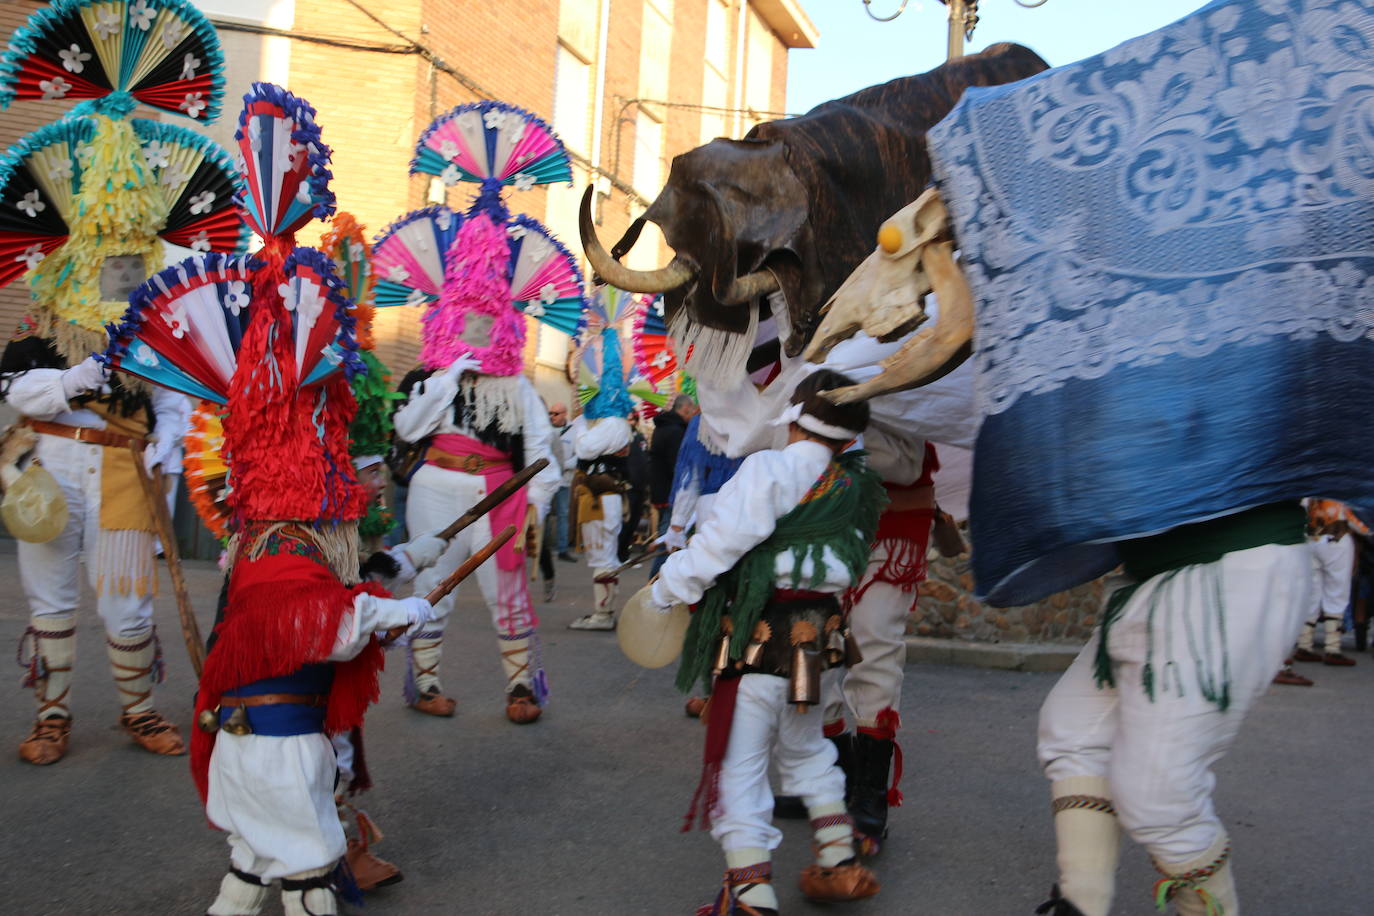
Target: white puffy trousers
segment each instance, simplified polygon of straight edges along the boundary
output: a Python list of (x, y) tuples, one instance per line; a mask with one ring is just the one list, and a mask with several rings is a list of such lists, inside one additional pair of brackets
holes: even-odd
[(1307, 617), (1307, 622), (1315, 624), (1320, 617), (1342, 621), (1350, 599), (1355, 557), (1354, 536), (1347, 535), (1338, 540), (1325, 535), (1309, 542), (1316, 574), (1318, 603), (1316, 609)]
[(610, 570), (619, 567), (618, 544), (622, 523), (622, 496), (616, 492), (600, 495), (600, 504), (605, 518), (597, 521), (586, 521), (581, 523), (582, 540), (587, 564), (594, 571)]
[[(1093, 680), (1100, 628), (1052, 690), (1040, 711), (1039, 758), (1051, 782), (1073, 777), (1107, 778), (1122, 827), (1161, 864), (1186, 863), (1205, 853), (1225, 831), (1211, 802), (1215, 779), (1211, 766), (1227, 752), (1249, 708), (1268, 688), (1293, 643), (1311, 599), (1311, 561), (1306, 545), (1267, 545), (1227, 554), (1215, 563), (1187, 567), (1165, 584), (1161, 575), (1141, 585), (1110, 629), (1108, 642), (1116, 686), (1099, 688)], [(1218, 574), (1225, 615), (1224, 648), (1207, 658), (1208, 665), (1219, 672), (1223, 656), (1229, 660), (1230, 704), (1225, 711), (1201, 695), (1194, 675), (1188, 629), (1196, 639), (1205, 595), (1212, 596), (1208, 577)], [(1141, 684), (1152, 634), (1155, 695), (1152, 700)], [(1182, 679), (1170, 673), (1172, 658)], [(1150, 622), (1151, 605), (1156, 605), (1154, 627)]]
[(813, 707), (803, 713), (787, 702), (788, 679), (766, 674), (744, 674), (740, 679), (730, 735), (720, 774), (720, 812), (713, 822), (711, 832), (726, 853), (739, 849), (776, 849), (783, 835), (771, 822), (774, 801), (768, 778), (770, 760), (775, 764), (782, 794), (800, 797), (809, 808), (844, 801), (844, 774), (836, 764), (837, 754), (834, 744), (823, 736), (821, 709)]
[[(407, 527), (413, 536), (443, 529), (483, 498), (488, 493), (484, 477), (426, 465), (418, 470), (411, 481), (407, 504)], [(499, 569), (494, 556), (482, 564), (474, 574), (480, 591), (490, 610), (493, 624), (500, 635), (509, 636), (527, 632), (537, 623), (526, 589), (523, 567), (508, 571)], [(425, 595), (493, 537), (489, 514), (478, 520), (458, 534), (434, 565), (418, 574), (414, 581), (414, 595)], [(456, 596), (456, 589), (438, 603), (440, 617), (424, 626), (427, 632), (442, 632)]]
[(96, 607), (109, 636), (129, 638), (144, 634), (153, 622), (152, 594), (121, 593), (108, 583), (101, 589), (101, 580), (118, 576), (147, 579), (151, 584), (156, 576), (154, 539), (151, 532), (130, 530), (110, 531), (100, 529), (102, 446), (39, 433), (36, 454), (60, 486), (68, 508), (67, 524), (55, 539), (41, 544), (18, 541), (18, 562), (22, 586), (34, 618), (74, 613), (80, 604), (79, 564), (84, 556), (88, 583), (97, 592)]

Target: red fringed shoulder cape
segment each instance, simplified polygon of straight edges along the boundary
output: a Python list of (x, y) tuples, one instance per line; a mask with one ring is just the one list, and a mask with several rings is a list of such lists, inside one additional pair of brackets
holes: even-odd
[[(342, 616), (361, 592), (389, 598), (389, 592), (372, 582), (347, 588), (308, 548), (296, 553), (304, 543), (281, 537), (282, 549), (266, 551), (256, 559), (240, 558), (231, 575), (225, 617), (215, 631), (217, 639), (205, 662), (196, 703), (197, 722), (202, 711), (215, 709), (225, 691), (263, 679), (287, 675), (307, 664), (325, 661), (334, 646)], [(374, 636), (357, 656), (345, 662), (335, 662), (333, 683), (326, 711), (325, 730), (333, 735), (361, 726), (367, 706), (379, 699), (379, 675), (384, 665), (384, 653)], [(203, 803), (208, 792), (208, 768), (216, 736), (196, 728), (192, 731), (191, 768)]]

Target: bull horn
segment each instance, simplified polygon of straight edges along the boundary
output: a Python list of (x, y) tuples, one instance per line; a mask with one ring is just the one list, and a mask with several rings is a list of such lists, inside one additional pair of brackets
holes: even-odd
[(780, 283), (772, 271), (765, 268), (734, 279), (726, 290), (716, 296), (721, 305), (734, 306), (750, 304), (760, 297), (769, 295), (780, 289)]
[(965, 277), (953, 256), (953, 244), (947, 241), (929, 244), (922, 254), (922, 265), (940, 304), (940, 311), (935, 325), (915, 334), (893, 355), (882, 361), (883, 372), (862, 384), (823, 392), (827, 398), (838, 404), (850, 403), (893, 392), (911, 389), (934, 381), (956, 368), (970, 354), (974, 327), (974, 310), (972, 294)]
[(629, 292), (648, 293), (660, 293), (675, 289), (692, 279), (694, 271), (677, 256), (666, 267), (653, 271), (639, 271), (628, 268), (611, 256), (602, 245), (597, 236), (591, 213), (593, 187), (589, 185), (582, 199), (579, 217), (579, 230), (585, 254), (595, 273), (608, 284)]

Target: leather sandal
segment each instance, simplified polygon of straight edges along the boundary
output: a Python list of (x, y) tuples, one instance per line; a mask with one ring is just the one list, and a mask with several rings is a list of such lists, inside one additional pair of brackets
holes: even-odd
[(803, 869), (799, 881), (799, 886), (804, 896), (810, 900), (824, 902), (839, 902), (863, 899), (878, 894), (880, 886), (873, 872), (853, 859), (835, 866), (829, 867), (813, 864)]
[(539, 719), (542, 713), (541, 707), (537, 704), (531, 691), (527, 686), (521, 684), (514, 687), (507, 696), (506, 716), (513, 724), (530, 724)]
[(123, 713), (120, 717), (120, 724), (136, 744), (148, 751), (159, 755), (178, 756), (186, 753), (186, 748), (177, 726), (167, 720), (159, 713), (154, 710), (140, 713)]
[(35, 721), (31, 734), (19, 745), (19, 756), (23, 761), (36, 765), (50, 765), (60, 760), (66, 753), (69, 741), (72, 721), (70, 717), (49, 717)]
[(456, 709), (456, 701), (440, 693), (438, 687), (433, 687), (421, 693), (411, 708), (419, 712), (434, 716), (445, 717), (452, 717)]

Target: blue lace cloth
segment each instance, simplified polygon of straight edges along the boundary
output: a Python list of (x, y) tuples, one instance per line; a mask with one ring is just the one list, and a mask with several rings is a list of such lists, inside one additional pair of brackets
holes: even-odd
[(1287, 498), (1319, 495), (1374, 509), (1374, 195), (1374, 6), (1367, 0), (1218, 0), (1176, 23), (1101, 54), (1006, 86), (968, 89), (957, 108), (928, 134), (935, 178), (951, 213), (977, 309), (975, 352), (980, 431), (976, 443), (971, 517), (977, 591), (994, 605), (1023, 604), (1102, 574), (1117, 563), (1113, 542)]

